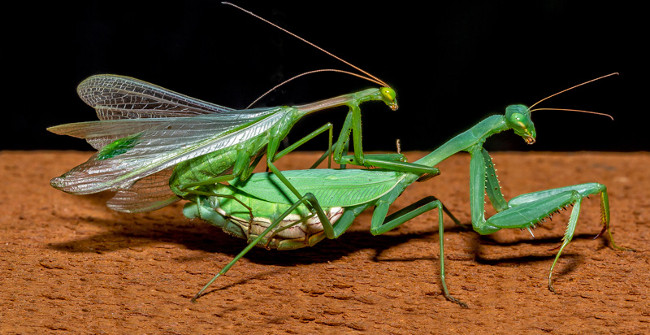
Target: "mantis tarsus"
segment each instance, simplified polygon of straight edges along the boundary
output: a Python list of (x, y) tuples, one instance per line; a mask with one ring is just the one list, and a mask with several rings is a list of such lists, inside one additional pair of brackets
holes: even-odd
[[(255, 245), (284, 249), (292, 249), (313, 245), (325, 238), (335, 239), (345, 232), (357, 216), (366, 209), (374, 206), (370, 230), (373, 235), (382, 234), (427, 211), (438, 209), (441, 284), (446, 298), (464, 307), (468, 306), (450, 295), (445, 279), (442, 210), (459, 223), (440, 201), (431, 195), (387, 217), (389, 207), (404, 190), (424, 175), (407, 171), (365, 170), (342, 170), (322, 169), (285, 171), (284, 175), (304, 196), (298, 199), (271, 173), (257, 173), (247, 180), (229, 185), (213, 185), (214, 192), (227, 195), (232, 198), (200, 197), (185, 205), (184, 214), (190, 218), (198, 217), (207, 220), (234, 235), (249, 239), (249, 245), (218, 273), (193, 299), (197, 298), (220, 276), (224, 274)], [(589, 195), (600, 194), (603, 233), (607, 230), (612, 248), (622, 249), (614, 243), (609, 224), (609, 204), (606, 186), (598, 183), (589, 183), (524, 194), (507, 201), (503, 197), (490, 154), (483, 148), (483, 143), (492, 135), (511, 129), (528, 144), (535, 143), (536, 131), (530, 116), (534, 109), (521, 105), (510, 105), (505, 110), (505, 115), (492, 115), (451, 139), (415, 163), (432, 167), (458, 152), (465, 151), (470, 154), (470, 191), (471, 219), (474, 230), (481, 234), (489, 234), (508, 228), (530, 229), (560, 209), (574, 205), (560, 247), (550, 269), (548, 280), (549, 289), (553, 291), (552, 272), (562, 252), (574, 235), (582, 200)], [(302, 205), (312, 197), (318, 198), (325, 211), (317, 218)], [(486, 220), (484, 205), (485, 194), (498, 213)], [(247, 219), (250, 214), (255, 220)]]
[[(289, 106), (236, 110), (195, 99), (134, 78), (114, 75), (97, 75), (84, 80), (78, 87), (79, 97), (96, 110), (100, 121), (81, 122), (61, 125), (47, 128), (52, 132), (86, 139), (98, 152), (86, 162), (50, 182), (53, 187), (73, 194), (87, 194), (110, 190), (118, 192), (108, 203), (109, 207), (118, 211), (135, 212), (159, 209), (181, 198), (207, 194), (203, 186), (238, 178), (246, 180), (265, 153), (267, 166), (296, 196), (300, 196), (296, 189), (284, 178), (273, 162), (314, 137), (329, 130), (329, 148), (328, 153), (332, 152), (332, 126), (329, 122), (279, 153), (280, 143), (299, 119), (312, 112), (339, 106), (348, 106), (349, 112), (338, 140), (334, 147), (334, 160), (338, 163), (345, 162), (371, 167), (408, 169), (415, 172), (432, 172), (430, 168), (407, 163), (402, 155), (364, 155), (361, 142), (361, 113), (359, 105), (367, 101), (382, 101), (395, 111), (397, 107), (395, 91), (382, 81), (347, 62), (342, 61), (367, 75), (356, 75), (383, 86), (295, 107)], [(353, 139), (354, 155), (344, 155), (351, 131)], [(319, 206), (315, 199), (308, 205), (312, 208)], [(309, 44), (313, 44), (289, 32)]]

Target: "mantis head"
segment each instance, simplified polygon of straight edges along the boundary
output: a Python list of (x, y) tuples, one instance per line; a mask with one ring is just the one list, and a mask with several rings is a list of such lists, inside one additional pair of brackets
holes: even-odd
[(382, 101), (394, 111), (398, 110), (398, 106), (396, 98), (396, 94), (395, 90), (390, 87), (384, 86), (386, 87), (382, 87), (379, 89), (380, 99), (378, 99)]
[(541, 102), (575, 88), (598, 80), (618, 74), (617, 71), (573, 86), (546, 97), (538, 101), (529, 107), (520, 104), (507, 106), (505, 114), (507, 126), (512, 129), (515, 133), (523, 138), (527, 144), (531, 144), (535, 143), (536, 137), (536, 133), (535, 128), (530, 116), (533, 111), (544, 110), (570, 111), (607, 116), (613, 120), (612, 116), (608, 114), (582, 110), (559, 108), (532, 108)]
[(522, 137), (527, 144), (531, 144), (535, 143), (536, 135), (535, 127), (531, 119), (529, 109), (526, 105), (517, 104), (515, 105), (511, 105), (506, 108), (505, 115), (507, 126), (512, 129), (518, 135)]

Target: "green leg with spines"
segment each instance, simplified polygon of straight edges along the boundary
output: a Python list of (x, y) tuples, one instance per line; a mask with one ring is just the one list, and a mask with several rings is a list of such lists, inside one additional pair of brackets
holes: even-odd
[[(608, 231), (610, 242), (614, 248), (625, 250), (615, 244), (611, 232), (609, 222), (609, 206), (607, 190), (604, 185), (596, 183), (581, 184), (529, 193), (518, 196), (505, 203), (490, 156), (482, 147), (478, 146), (470, 150), (471, 159), (470, 166), (470, 198), (472, 209), (472, 224), (475, 230), (481, 234), (490, 234), (501, 229), (517, 228), (522, 229), (530, 229), (560, 210), (569, 206), (573, 207), (560, 248), (550, 268), (548, 285), (550, 290), (555, 292), (552, 283), (552, 276), (553, 270), (562, 252), (572, 239), (574, 235), (583, 198), (597, 194), (601, 194), (601, 218), (603, 229)], [(487, 219), (484, 216), (484, 194), (486, 194), (498, 213)]]

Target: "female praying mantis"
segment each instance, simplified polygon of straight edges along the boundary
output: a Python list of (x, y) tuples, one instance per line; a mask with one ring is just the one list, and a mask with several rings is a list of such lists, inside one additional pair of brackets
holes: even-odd
[[(396, 93), (386, 83), (304, 39), (252, 13), (230, 3), (226, 3), (260, 19), (313, 46), (360, 71), (363, 75), (340, 70), (319, 70), (342, 72), (360, 77), (383, 86), (299, 106), (286, 106), (237, 110), (195, 99), (134, 78), (114, 75), (96, 75), (84, 80), (78, 87), (78, 93), (82, 100), (95, 109), (100, 120), (59, 125), (47, 129), (52, 132), (85, 139), (99, 151), (87, 161), (50, 182), (53, 187), (74, 194), (87, 194), (110, 190), (118, 192), (106, 204), (115, 211), (134, 212), (154, 210), (191, 195), (206, 195), (203, 186), (239, 178), (243, 180), (248, 178), (265, 153), (268, 168), (299, 198), (299, 193), (282, 175), (273, 162), (318, 135), (329, 130), (329, 149), (322, 159), (332, 152), (332, 124), (326, 124), (282, 151), (278, 151), (281, 142), (298, 120), (310, 113), (339, 106), (347, 106), (349, 111), (338, 141), (333, 147), (334, 159), (337, 163), (345, 162), (368, 167), (397, 168), (419, 173), (433, 172), (431, 168), (406, 162), (404, 155), (364, 155), (362, 147), (361, 118), (360, 104), (367, 101), (382, 101), (393, 110), (397, 110)], [(354, 155), (344, 155), (351, 131), (353, 139)], [(313, 198), (308, 205), (311, 209), (318, 207), (317, 200)]]
[[(218, 277), (224, 274), (255, 245), (281, 249), (293, 249), (313, 245), (325, 238), (337, 238), (346, 231), (357, 216), (366, 209), (374, 206), (370, 230), (373, 235), (382, 234), (427, 211), (438, 209), (441, 284), (446, 298), (464, 307), (468, 305), (450, 295), (445, 281), (442, 208), (457, 224), (457, 219), (432, 195), (386, 217), (389, 207), (409, 185), (421, 178), (424, 174), (407, 171), (319, 169), (284, 171), (283, 175), (305, 196), (298, 198), (272, 173), (256, 173), (247, 180), (234, 182), (230, 185), (214, 184), (212, 193), (225, 196), (199, 196), (185, 206), (184, 213), (189, 218), (200, 218), (220, 227), (229, 234), (248, 239), (248, 246), (229, 263), (197, 293), (193, 300), (197, 299)], [(533, 109), (522, 105), (510, 105), (505, 110), (505, 115), (491, 115), (414, 163), (432, 167), (458, 152), (465, 151), (470, 154), (470, 198), (472, 227), (480, 234), (490, 234), (502, 229), (515, 228), (530, 230), (556, 212), (568, 206), (573, 207), (561, 245), (551, 266), (548, 278), (548, 288), (553, 291), (552, 274), (559, 257), (574, 235), (582, 198), (599, 193), (603, 228), (600, 234), (607, 230), (612, 248), (622, 249), (614, 243), (609, 224), (609, 204), (606, 186), (598, 183), (580, 184), (520, 195), (508, 201), (504, 199), (490, 155), (483, 147), (483, 143), (492, 135), (511, 129), (528, 144), (534, 144), (537, 132), (531, 119), (531, 112), (548, 108)], [(303, 205), (311, 198), (317, 198), (325, 210), (316, 217)], [(485, 193), (497, 213), (493, 217), (485, 218), (484, 201)], [(612, 75), (610, 74), (563, 90), (538, 102), (581, 85)]]

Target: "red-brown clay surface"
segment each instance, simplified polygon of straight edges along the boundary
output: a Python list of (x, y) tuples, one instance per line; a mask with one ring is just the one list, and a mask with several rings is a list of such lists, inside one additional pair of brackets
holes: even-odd
[[(0, 152), (0, 211), (0, 333), (190, 334), (207, 333), (303, 334), (331, 333), (411, 334), (415, 333), (544, 334), (650, 334), (648, 242), (650, 238), (650, 155), (646, 153), (497, 153), (493, 155), (506, 196), (577, 183), (597, 181), (609, 186), (612, 224), (617, 243), (637, 249), (637, 253), (616, 251), (606, 246), (606, 239), (591, 240), (600, 231), (598, 198), (584, 201), (575, 237), (560, 259), (554, 276), (557, 295), (548, 291), (546, 277), (555, 254), (569, 214), (556, 215), (553, 221), (535, 230), (535, 240), (527, 231), (511, 230), (484, 237), (457, 227), (445, 216), (447, 280), (453, 295), (469, 304), (468, 310), (445, 300), (441, 293), (438, 265), (438, 231), (435, 211), (423, 215), (380, 237), (369, 234), (370, 212), (362, 214), (348, 232), (337, 240), (325, 240), (315, 247), (293, 251), (254, 250), (215, 283), (197, 303), (190, 303), (190, 298), (245, 245), (204, 222), (183, 218), (180, 203), (152, 213), (132, 215), (116, 213), (104, 207), (105, 196), (72, 196), (50, 188), (48, 181), (86, 159), (90, 154), (75, 152)], [(468, 187), (468, 155), (458, 155), (440, 164), (442, 175), (409, 188), (395, 204), (395, 210), (428, 195), (436, 195), (465, 223), (469, 222)], [(283, 169), (304, 168), (315, 159), (315, 153), (294, 153), (278, 163)], [(422, 154), (409, 153), (411, 161)]]

